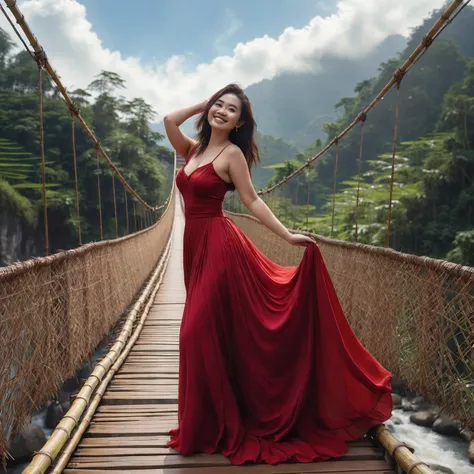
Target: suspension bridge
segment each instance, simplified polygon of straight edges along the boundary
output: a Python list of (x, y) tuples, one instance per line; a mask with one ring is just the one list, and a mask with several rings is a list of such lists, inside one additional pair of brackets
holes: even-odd
[[(100, 359), (45, 445), (36, 454), (24, 473), (94, 474), (102, 471), (148, 473), (166, 472), (182, 474), (248, 472), (260, 473), (403, 472), (410, 474), (426, 474), (434, 472), (410, 447), (397, 440), (384, 425), (376, 427), (363, 439), (350, 444), (347, 454), (338, 460), (308, 464), (284, 464), (276, 466), (231, 466), (225, 457), (217, 455), (181, 456), (166, 447), (169, 430), (177, 425), (178, 337), (185, 296), (182, 268), (183, 205), (173, 182), (169, 195), (161, 205), (150, 205), (129, 183), (96, 137), (62, 83), (14, 0), (4, 1), (25, 36), (24, 45), (38, 65), (42, 183), (44, 211), (44, 256), (0, 268), (1, 331), (0, 343), (0, 451), (6, 460), (11, 440), (28, 419), (32, 410), (39, 407), (90, 355), (113, 327), (115, 332), (104, 357)], [(399, 101), (395, 109), (390, 192), (385, 248), (381, 248), (313, 235), (320, 247), (350, 324), (365, 346), (385, 367), (416, 391), (451, 414), (467, 428), (474, 430), (474, 395), (466, 380), (474, 380), (473, 356), (474, 269), (438, 260), (400, 253), (390, 248), (391, 216), (399, 115)], [(47, 152), (44, 148), (42, 100), (43, 75), (45, 71), (55, 83), (71, 114), (73, 145), (75, 126), (81, 126), (91, 139), (99, 161), (106, 164), (111, 172), (116, 239), (103, 240), (101, 173), (97, 173), (98, 224), (102, 241), (82, 244), (77, 161), (74, 154), (78, 248), (49, 254), (48, 195), (45, 167)], [(282, 211), (276, 203), (288, 196), (288, 185), (330, 150), (335, 150), (334, 189), (336, 185), (339, 143), (354, 129), (360, 126), (359, 178), (364, 126), (374, 108), (393, 87), (399, 92), (405, 76), (448, 24), (459, 14), (467, 3), (460, 0), (451, 3), (413, 52), (374, 99), (349, 126), (307, 162), (273, 186), (258, 192), (277, 215)], [(288, 245), (244, 212), (237, 195), (231, 194), (225, 203), (225, 212), (269, 258), (282, 265), (297, 265), (304, 250)], [(126, 235), (119, 236), (117, 186), (122, 186), (125, 197)], [(175, 154), (173, 176), (185, 160)], [(357, 193), (355, 220), (356, 240), (359, 197)], [(11, 25), (23, 39), (12, 20)]]

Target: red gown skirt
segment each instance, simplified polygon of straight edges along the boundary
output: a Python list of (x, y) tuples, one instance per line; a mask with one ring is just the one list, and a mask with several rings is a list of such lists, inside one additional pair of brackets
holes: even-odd
[(177, 185), (183, 197), (185, 207), (184, 256), (184, 276), (187, 295), (180, 332), (180, 364), (179, 373), (178, 428), (171, 431), (170, 447), (185, 455), (196, 453), (220, 453), (228, 457), (232, 464), (255, 463), (308, 462), (340, 457), (347, 451), (346, 441), (360, 438), (372, 427), (385, 421), (392, 415), (391, 376), (363, 346), (351, 330), (340, 304), (320, 251), (316, 244), (307, 246), (299, 266), (283, 267), (269, 260), (222, 211), (222, 202), (228, 186), (215, 172), (213, 164), (209, 163), (187, 176), (182, 168), (177, 176)]

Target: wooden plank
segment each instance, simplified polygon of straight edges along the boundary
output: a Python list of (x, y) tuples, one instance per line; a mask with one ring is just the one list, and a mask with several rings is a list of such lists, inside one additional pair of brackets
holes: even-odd
[[(389, 470), (384, 462), (378, 461), (352, 462), (353, 463), (341, 462), (323, 462), (304, 464), (282, 464), (275, 466), (262, 465), (254, 466), (231, 466), (209, 467), (191, 467), (193, 468), (181, 467), (172, 470), (168, 466), (164, 469), (137, 469), (132, 471), (116, 469), (112, 470), (114, 474), (147, 474), (297, 474), (304, 474), (317, 473), (322, 474), (355, 472), (389, 474), (395, 474), (395, 471)], [(65, 469), (63, 474), (98, 474), (98, 471), (93, 469)]]
[(178, 386), (178, 379), (157, 379), (159, 380), (151, 379), (153, 380), (147, 379), (133, 379), (125, 380), (121, 379), (114, 382), (110, 384), (110, 387), (127, 387), (139, 389), (144, 386), (149, 387), (158, 386), (163, 385)]
[(85, 434), (88, 436), (129, 435), (139, 435), (137, 434), (146, 435), (169, 435), (169, 424), (156, 422), (155, 424), (144, 426), (141, 424), (133, 423), (132, 425), (123, 423), (116, 423), (111, 426), (107, 426), (103, 423), (91, 424)]
[(133, 374), (125, 374), (115, 375), (114, 379), (129, 380), (142, 380), (140, 379), (157, 380), (164, 379), (169, 380), (174, 379), (178, 380), (178, 374), (173, 374), (169, 373), (163, 374), (158, 373), (150, 374), (137, 374), (131, 373)]
[(140, 352), (154, 353), (159, 352), (178, 352), (179, 350), (179, 345), (177, 344), (174, 345), (170, 344), (158, 344), (154, 345), (145, 345), (137, 347), (135, 345), (134, 348), (129, 352), (133, 354)]
[(151, 391), (156, 388), (165, 387), (165, 389), (153, 393), (160, 394), (178, 394), (178, 386), (159, 385), (155, 386), (149, 385), (135, 385), (131, 386), (127, 385), (125, 386), (114, 386), (110, 388), (107, 393), (113, 394), (122, 393), (129, 393), (132, 391), (142, 391), (146, 393)]
[[(255, 474), (294, 473), (329, 472), (387, 472), (386, 465), (383, 461), (334, 461), (310, 463), (281, 464), (274, 466), (262, 465), (258, 466), (231, 466), (229, 462), (225, 457), (218, 455), (200, 455), (184, 457), (180, 456), (162, 455), (164, 456), (129, 456), (121, 458), (110, 457), (106, 458), (89, 457), (76, 460), (70, 462), (69, 468), (89, 469), (96, 468), (109, 469), (113, 468), (122, 469), (130, 469), (135, 474), (141, 471), (134, 469), (145, 468), (180, 468), (179, 474), (200, 472), (193, 469), (180, 470), (184, 468), (207, 468), (201, 472), (218, 474), (224, 472), (221, 468), (228, 466), (233, 471), (246, 472)], [(149, 473), (158, 471), (147, 470)]]
[[(383, 452), (381, 449), (370, 447), (356, 447), (350, 446), (346, 454), (338, 459), (347, 461), (350, 460), (372, 460), (383, 459)], [(140, 448), (136, 447), (129, 448), (121, 447), (124, 456), (133, 456), (142, 459), (144, 455), (150, 455), (155, 461), (161, 459), (162, 454), (158, 453), (155, 449), (155, 447), (144, 447)], [(105, 461), (112, 460), (114, 455), (107, 450), (101, 449), (101, 460)], [(88, 457), (87, 455), (79, 456), (79, 452), (76, 457), (78, 461), (83, 461)], [(100, 454), (94, 454), (93, 457), (98, 457)], [(174, 454), (178, 454), (175, 451)]]
[(94, 457), (72, 457), (68, 467), (83, 468), (124, 468), (153, 467), (177, 467), (184, 466), (188, 467), (195, 466), (223, 466), (231, 464), (226, 457), (219, 455), (198, 455), (185, 457), (183, 456), (158, 455), (150, 456), (140, 456), (132, 456), (116, 457), (112, 456)]
[(150, 446), (152, 447), (114, 447), (100, 448), (96, 447), (92, 448), (78, 448), (75, 452), (75, 458), (88, 457), (121, 456), (144, 455), (178, 455), (180, 454), (170, 448), (164, 447)]
[(141, 405), (131, 406), (127, 405), (123, 406), (117, 405), (103, 405), (99, 406), (97, 412), (100, 413), (120, 413), (129, 411), (138, 412), (163, 412), (178, 411), (178, 404), (172, 405), (173, 404), (162, 406), (164, 405), (152, 404), (139, 404)]
[(129, 367), (123, 366), (118, 373), (121, 374), (128, 374), (135, 373), (133, 374), (148, 373), (178, 373), (178, 368), (170, 367)]
[(169, 442), (170, 438), (168, 434), (164, 435), (152, 436), (141, 436), (137, 435), (133, 436), (122, 436), (118, 437), (114, 436), (106, 437), (87, 437), (82, 439), (78, 447), (125, 447), (129, 446), (146, 447), (164, 447)]
[(129, 415), (121, 417), (120, 416), (98, 417), (94, 417), (93, 423), (103, 423), (101, 422), (116, 423), (128, 422), (132, 421), (136, 423), (139, 422), (141, 423), (146, 420), (152, 420), (156, 422), (163, 421), (167, 421), (172, 422), (173, 426), (177, 426), (178, 422), (177, 414), (167, 417), (162, 414), (158, 414), (154, 415), (145, 414), (143, 415), (137, 415), (135, 416)]

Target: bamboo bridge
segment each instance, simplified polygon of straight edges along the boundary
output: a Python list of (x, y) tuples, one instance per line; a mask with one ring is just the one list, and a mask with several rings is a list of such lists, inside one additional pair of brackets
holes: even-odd
[[(38, 64), (39, 85), (45, 70), (57, 86), (71, 112), (73, 122), (81, 126), (91, 139), (99, 159), (109, 167), (113, 181), (114, 213), (117, 220), (115, 185), (116, 179), (136, 205), (134, 230), (114, 239), (82, 244), (79, 232), (79, 247), (49, 255), (46, 181), (43, 171), (45, 256), (0, 268), (0, 453), (6, 458), (11, 440), (35, 410), (78, 369), (113, 328), (114, 335), (104, 356), (98, 362), (43, 448), (37, 452), (24, 473), (96, 474), (100, 472), (189, 474), (246, 472), (258, 474), (283, 473), (341, 473), (356, 472), (426, 474), (434, 472), (410, 448), (396, 439), (384, 426), (375, 427), (366, 437), (350, 444), (347, 454), (341, 459), (315, 463), (232, 467), (223, 455), (200, 455), (183, 457), (166, 447), (169, 431), (177, 424), (178, 336), (185, 295), (182, 271), (182, 239), (184, 220), (181, 198), (173, 183), (165, 203), (155, 207), (146, 202), (123, 176), (80, 114), (14, 0), (5, 1), (32, 48), (31, 54)], [(390, 211), (386, 247), (382, 248), (331, 239), (312, 234), (320, 246), (343, 307), (356, 334), (375, 357), (408, 386), (456, 417), (465, 427), (474, 430), (474, 395), (468, 381), (474, 379), (473, 313), (474, 309), (474, 269), (425, 257), (403, 254), (390, 249)], [(363, 126), (370, 112), (392, 87), (400, 90), (402, 79), (442, 31), (463, 8), (462, 0), (452, 2), (403, 66), (395, 71), (390, 81), (352, 123), (315, 156), (276, 185), (258, 193), (277, 214), (282, 210), (274, 203), (286, 193), (289, 184), (329, 150), (336, 150), (336, 176), (338, 143), (359, 124)], [(298, 264), (304, 250), (286, 244), (245, 212), (235, 193), (226, 200), (225, 212), (268, 257), (283, 265)], [(393, 153), (395, 158), (398, 126), (397, 103)], [(184, 161), (175, 155), (173, 177)], [(99, 174), (98, 189), (101, 235), (102, 215)], [(127, 231), (131, 209), (126, 207)], [(77, 191), (77, 165), (74, 161)]]

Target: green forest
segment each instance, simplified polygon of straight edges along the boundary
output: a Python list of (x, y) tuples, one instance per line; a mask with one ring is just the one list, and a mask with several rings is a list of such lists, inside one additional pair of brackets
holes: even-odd
[[(8, 33), (0, 29), (0, 217), (2, 232), (0, 263), (4, 265), (36, 255), (44, 255), (43, 216), (41, 181), (41, 159), (39, 134), (38, 66), (26, 51), (12, 55), (12, 41)], [(163, 136), (151, 130), (149, 124), (155, 115), (153, 108), (141, 98), (126, 100), (120, 94), (127, 86), (116, 73), (103, 70), (87, 88), (74, 90), (70, 94), (76, 106), (122, 174), (145, 201), (152, 205), (162, 204), (168, 195), (171, 182), (173, 155), (171, 151), (160, 144)], [(50, 252), (77, 247), (78, 242), (72, 139), (72, 117), (65, 102), (47, 73), (43, 73), (44, 104), (44, 138), (50, 247)], [(111, 171), (101, 157), (98, 169), (96, 151), (90, 139), (76, 120), (75, 135), (80, 203), (80, 220), (83, 243), (100, 240), (97, 175), (100, 175), (104, 238), (115, 238), (115, 223)], [(125, 196), (123, 186), (115, 179), (119, 235), (126, 233)], [(134, 230), (135, 220), (132, 213), (135, 207), (138, 225), (143, 209), (128, 195), (127, 203), (130, 217), (130, 231)]]
[[(399, 140), (396, 156), (390, 246), (400, 251), (445, 259), (466, 265), (474, 265), (474, 40), (471, 31), (474, 20), (474, 11), (470, 6), (447, 28), (403, 79), (400, 88)], [(345, 240), (354, 241), (360, 145), (360, 130), (358, 126), (339, 143), (339, 163), (336, 184), (334, 228), (332, 222), (335, 153), (333, 149), (297, 178), (293, 179), (272, 205), (281, 207), (280, 217), (290, 226)], [(388, 210), (396, 95), (394, 88), (368, 115), (364, 132), (358, 218), (358, 242), (380, 246), (385, 244)], [(356, 84), (353, 96), (342, 98), (335, 106), (340, 116), (336, 122), (323, 124), (328, 141), (345, 128), (374, 97), (419, 43), (440, 12), (436, 12), (413, 32), (404, 51), (380, 65), (379, 75)], [(264, 156), (264, 165), (276, 171), (268, 184), (274, 184), (297, 168), (324, 145), (318, 139), (303, 152), (295, 154), (291, 160), (267, 163)], [(308, 185), (310, 190), (310, 207), (306, 205)]]
[[(474, 41), (471, 32), (474, 21), (474, 8), (468, 7), (438, 38), (401, 82), (399, 136), (396, 158), (390, 246), (404, 252), (440, 258), (467, 265), (474, 265)], [(290, 183), (280, 196), (272, 198), (272, 205), (286, 225), (349, 241), (355, 241), (356, 206), (359, 164), (361, 172), (358, 218), (358, 242), (380, 246), (385, 244), (389, 197), (396, 90), (392, 90), (370, 113), (365, 124), (362, 159), (359, 163), (360, 132), (359, 125), (340, 142), (333, 223), (333, 200), (335, 155), (333, 149)], [(12, 43), (8, 34), (0, 29), (0, 225), (0, 265), (44, 253), (37, 85), (38, 75), (37, 65), (26, 52), (12, 54)], [(87, 88), (71, 91), (71, 97), (109, 155), (132, 186), (149, 204), (156, 205), (166, 200), (171, 184), (172, 152), (161, 144), (163, 136), (149, 128), (156, 113), (142, 98), (127, 100), (121, 95), (127, 84), (114, 72), (102, 71)], [(253, 182), (258, 189), (274, 184), (296, 169), (350, 123), (373, 98), (414, 49), (440, 14), (437, 10), (413, 31), (402, 52), (380, 64), (377, 76), (355, 83), (353, 96), (340, 98), (334, 106), (336, 121), (323, 124), (324, 140), (319, 138), (302, 152), (281, 138), (258, 133), (257, 138), (263, 163), (253, 171)], [(54, 84), (44, 73), (44, 123), (50, 248), (52, 252), (77, 246), (77, 226), (70, 113)], [(112, 174), (102, 159), (98, 172), (96, 153), (92, 143), (77, 123), (75, 129), (83, 242), (99, 241), (99, 219), (97, 178), (100, 174), (105, 239), (115, 237)], [(116, 181), (120, 236), (125, 234), (125, 198), (122, 186)], [(134, 202), (129, 195), (128, 204), (131, 210)], [(312, 88), (306, 94), (318, 94)]]

